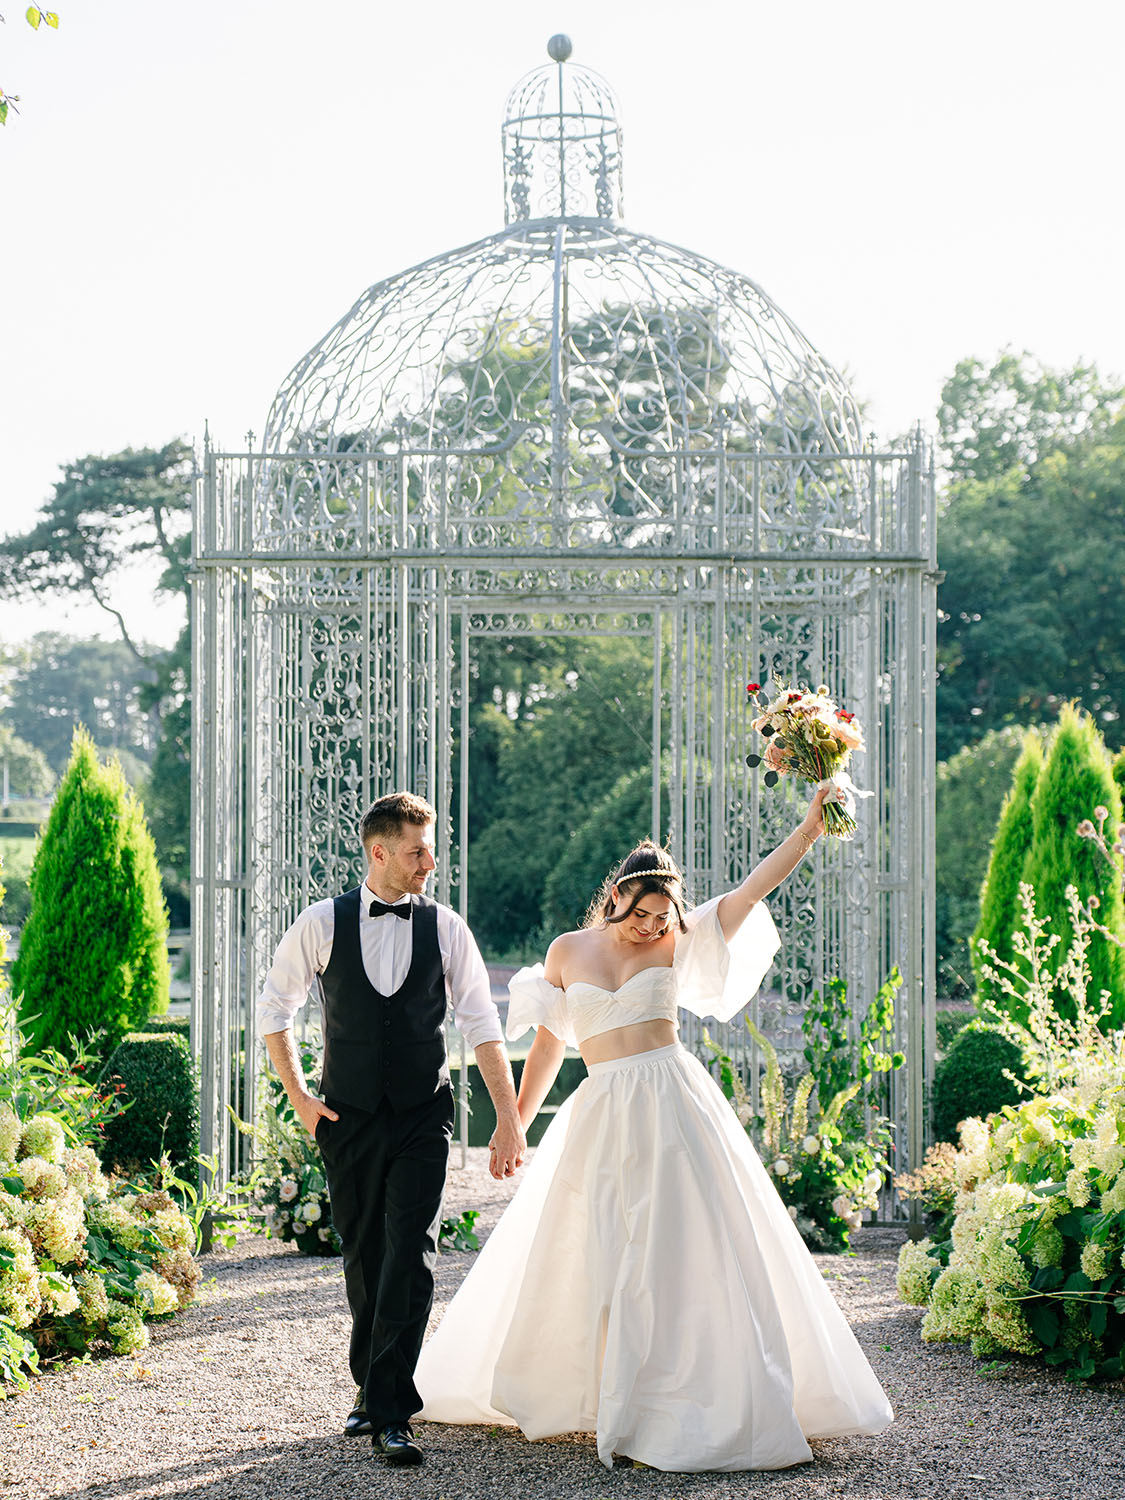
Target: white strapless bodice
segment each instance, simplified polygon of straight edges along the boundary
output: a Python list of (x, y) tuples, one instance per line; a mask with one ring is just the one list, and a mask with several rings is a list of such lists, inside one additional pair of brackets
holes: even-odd
[(719, 923), (716, 898), (687, 914), (687, 933), (677, 934), (673, 965), (642, 968), (614, 991), (587, 981), (574, 981), (565, 991), (547, 982), (541, 963), (522, 969), (509, 981), (508, 1038), (515, 1041), (531, 1027), (543, 1026), (573, 1049), (605, 1031), (649, 1020), (677, 1020), (678, 1008), (727, 1021), (752, 999), (780, 944), (767, 908), (759, 902), (728, 946)]
[(564, 993), (573, 1029), (579, 1045), (602, 1032), (651, 1020), (677, 1021), (675, 970), (669, 966), (647, 968), (634, 974), (616, 990), (609, 990), (592, 983), (581, 981), (571, 984)]

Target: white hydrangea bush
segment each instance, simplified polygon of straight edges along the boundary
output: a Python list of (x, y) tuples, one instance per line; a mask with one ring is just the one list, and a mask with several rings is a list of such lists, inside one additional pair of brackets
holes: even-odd
[(166, 1191), (144, 1191), (107, 1179), (94, 1149), (70, 1145), (59, 1121), (44, 1113), (22, 1122), (9, 1105), (0, 1106), (0, 1378), (20, 1387), (20, 1367), (37, 1368), (39, 1360), (73, 1352), (136, 1353), (149, 1342), (148, 1319), (168, 1317), (193, 1301), (200, 1274), (191, 1252), (193, 1227)]
[(1030, 1355), (1064, 1367), (1073, 1379), (1120, 1378), (1125, 1371), (1125, 1093), (1118, 1070), (1101, 1070), (1053, 1094), (1006, 1107), (987, 1121), (963, 1122), (960, 1149), (953, 1159), (957, 1190), (950, 1238), (904, 1245), (899, 1258), (898, 1291), (904, 1301), (925, 1307), (921, 1330), (926, 1341), (968, 1341), (975, 1355)]

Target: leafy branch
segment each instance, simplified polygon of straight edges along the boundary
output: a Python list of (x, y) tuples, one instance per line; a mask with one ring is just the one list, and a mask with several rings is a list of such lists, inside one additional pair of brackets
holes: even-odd
[[(30, 5), (24, 15), (32, 29), (38, 31), (43, 24), (52, 29), (57, 30), (59, 25), (59, 17), (56, 12), (43, 10), (35, 5)], [(8, 94), (0, 87), (0, 125), (6, 124), (9, 112), (18, 113), (16, 106), (19, 100), (19, 96)], [(0, 13), (0, 22), (4, 22), (6, 18)]]

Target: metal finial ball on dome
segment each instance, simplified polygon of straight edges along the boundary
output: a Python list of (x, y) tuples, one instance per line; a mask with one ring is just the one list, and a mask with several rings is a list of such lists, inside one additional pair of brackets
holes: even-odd
[(547, 48), (549, 56), (557, 63), (563, 63), (570, 58), (573, 48), (571, 40), (568, 35), (559, 33), (552, 36), (548, 41)]

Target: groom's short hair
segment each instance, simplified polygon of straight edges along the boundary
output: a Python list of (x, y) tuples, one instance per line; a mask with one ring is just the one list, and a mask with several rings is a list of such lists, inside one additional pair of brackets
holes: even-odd
[(400, 833), (404, 824), (423, 826), (436, 822), (436, 810), (424, 799), (408, 792), (394, 792), (384, 795), (372, 803), (361, 819), (359, 830), (363, 846), (366, 850), (372, 842), (393, 838)]

